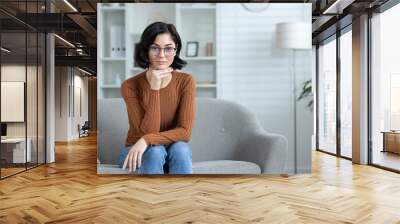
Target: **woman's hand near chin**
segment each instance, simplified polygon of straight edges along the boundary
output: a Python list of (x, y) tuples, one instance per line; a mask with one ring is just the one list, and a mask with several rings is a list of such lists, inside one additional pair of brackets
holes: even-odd
[(146, 76), (149, 81), (152, 90), (158, 90), (161, 88), (162, 80), (162, 79), (172, 75), (173, 68), (169, 67), (165, 69), (159, 69), (161, 70), (154, 69), (150, 67), (147, 71), (146, 74)]
[(134, 172), (136, 171), (136, 167), (140, 168), (142, 156), (145, 151), (147, 148), (147, 144), (143, 138), (140, 138), (131, 148), (128, 154), (125, 159), (123, 166), (123, 170), (124, 169), (127, 167), (129, 168), (129, 172)]

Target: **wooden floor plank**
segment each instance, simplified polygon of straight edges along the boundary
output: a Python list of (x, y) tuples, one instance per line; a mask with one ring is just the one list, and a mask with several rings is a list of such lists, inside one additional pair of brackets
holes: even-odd
[(0, 181), (0, 223), (400, 223), (400, 175), (373, 167), (353, 164), (347, 160), (341, 159), (319, 152), (313, 152), (313, 173), (298, 175), (270, 175), (266, 176), (244, 175), (225, 176), (221, 175), (152, 176), (96, 175), (96, 137), (92, 136), (67, 143), (56, 143), (56, 163), (42, 166)]

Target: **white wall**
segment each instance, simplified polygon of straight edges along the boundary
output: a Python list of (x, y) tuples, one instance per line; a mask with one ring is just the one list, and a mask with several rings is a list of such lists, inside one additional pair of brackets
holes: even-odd
[[(26, 124), (28, 125), (28, 137), (30, 137), (29, 135), (35, 133), (36, 136), (36, 128), (37, 116), (36, 111), (37, 103), (36, 86), (37, 82), (36, 77), (36, 66), (28, 66), (17, 64), (6, 64), (1, 66), (1, 81), (7, 82), (8, 81), (13, 82), (15, 81), (20, 82), (24, 82), (27, 86), (27, 122), (8, 122), (7, 133), (9, 137), (25, 137), (25, 128)], [(26, 72), (28, 75), (28, 83), (26, 80)], [(1, 108), (1, 110), (7, 110), (7, 108)], [(5, 95), (1, 98), (6, 97)], [(24, 110), (24, 108), (21, 109)]]
[(4, 108), (4, 110), (1, 110), (1, 122), (24, 122), (24, 118), (25, 86), (25, 82), (7, 82), (1, 81), (1, 108)]
[[(77, 128), (78, 124), (83, 125), (84, 122), (88, 120), (88, 78), (82, 74), (79, 70), (68, 67), (56, 67), (55, 98), (55, 121), (56, 119), (55, 141), (67, 141), (78, 138), (78, 130)], [(78, 92), (79, 88), (81, 91), (81, 96), (82, 114), (79, 113), (78, 100), (79, 93)]]
[[(29, 74), (32, 71), (33, 67), (31, 66), (25, 67), (25, 63), (24, 65), (16, 64), (9, 64), (7, 65), (2, 65), (1, 68), (1, 81), (19, 81), (27, 83), (26, 82), (25, 77), (26, 73), (26, 69), (27, 69)], [(7, 129), (7, 136), (10, 137), (25, 137), (25, 131), (26, 123), (24, 122), (8, 122)], [(1, 108), (1, 110), (5, 110), (8, 108)], [(33, 93), (29, 95), (33, 96)]]
[(68, 115), (69, 117), (68, 110), (69, 105), (68, 102), (69, 97), (68, 94), (68, 87), (69, 83), (68, 68), (66, 67), (56, 67), (55, 70), (55, 141), (68, 141)]
[[(71, 134), (73, 138), (78, 138), (79, 133), (77, 128), (78, 124), (83, 125), (85, 121), (88, 121), (88, 78), (86, 75), (85, 77), (81, 76), (82, 73), (75, 74), (80, 71), (75, 70), (74, 80), (75, 92), (74, 91), (75, 96), (73, 96), (75, 103), (74, 101), (75, 106), (71, 109), (75, 110), (75, 113), (72, 113), (71, 126), (72, 127)], [(81, 95), (80, 99), (81, 103), (81, 112), (80, 114), (79, 107), (79, 94)], [(77, 92), (80, 90), (80, 93)]]
[[(270, 4), (267, 9), (259, 13), (246, 11), (241, 4), (219, 4), (217, 21), (218, 49), (218, 80), (219, 98), (235, 101), (245, 106), (255, 112), (264, 127), (267, 131), (281, 134), (287, 137), (289, 144), (289, 154), (287, 160), (287, 172), (294, 172), (295, 149), (294, 136), (294, 111), (293, 107), (294, 97), (291, 81), (292, 52), (275, 48), (275, 25), (279, 22), (297, 22), (302, 21), (311, 22), (311, 4)], [(297, 165), (298, 172), (311, 172), (311, 137), (313, 129), (313, 113), (305, 107), (306, 102), (297, 102)], [(300, 92), (303, 82), (312, 78), (312, 51), (296, 51), (295, 62), (298, 92)]]

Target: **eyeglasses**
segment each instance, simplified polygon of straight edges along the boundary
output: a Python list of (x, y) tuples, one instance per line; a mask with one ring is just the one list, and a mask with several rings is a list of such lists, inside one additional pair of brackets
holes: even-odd
[(150, 46), (149, 51), (149, 52), (152, 56), (156, 56), (160, 54), (161, 50), (163, 50), (165, 56), (173, 56), (176, 52), (176, 48), (172, 47), (160, 48), (155, 46)]

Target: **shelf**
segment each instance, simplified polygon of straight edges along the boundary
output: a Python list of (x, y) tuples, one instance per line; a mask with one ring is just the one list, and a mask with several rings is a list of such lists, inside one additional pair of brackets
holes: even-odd
[(102, 89), (103, 98), (122, 98), (121, 93), (119, 88), (104, 88), (106, 89)]
[(217, 8), (215, 2), (214, 4), (212, 3), (183, 3), (179, 5), (179, 8), (185, 10), (198, 10), (196, 9), (203, 10), (215, 10)]
[(207, 84), (203, 83), (197, 83), (196, 86), (198, 88), (215, 88), (218, 86), (214, 83)]
[(126, 60), (125, 57), (116, 58), (108, 57), (104, 57), (99, 60), (106, 61), (125, 61)]
[(212, 89), (202, 88), (197, 88), (196, 93), (196, 97), (201, 97), (216, 98), (217, 96), (216, 91), (217, 93), (217, 89), (213, 88)]
[(121, 86), (122, 85), (118, 85), (114, 84), (115, 85), (110, 84), (108, 85), (102, 85), (101, 88), (105, 88), (109, 89), (116, 88), (120, 88)]
[(143, 68), (139, 67), (131, 67), (130, 70), (139, 71), (145, 70)]
[(125, 9), (125, 7), (123, 6), (115, 6), (117, 7), (113, 6), (104, 6), (100, 9), (103, 11), (124, 11)]
[(204, 5), (196, 5), (192, 6), (180, 6), (180, 9), (185, 10), (215, 10), (216, 8), (216, 6)]
[(181, 59), (185, 60), (192, 61), (196, 61), (211, 60), (216, 60), (216, 57), (214, 56), (205, 56), (201, 57), (184, 57)]

